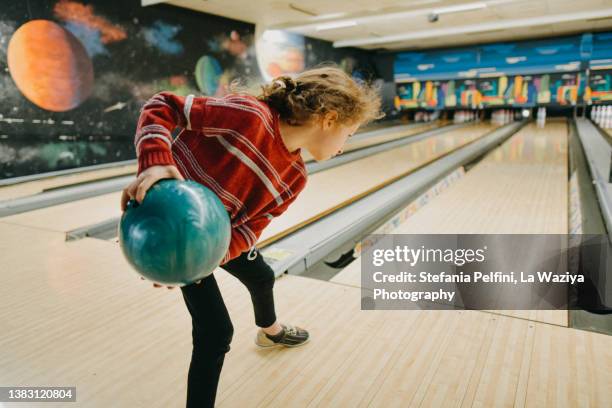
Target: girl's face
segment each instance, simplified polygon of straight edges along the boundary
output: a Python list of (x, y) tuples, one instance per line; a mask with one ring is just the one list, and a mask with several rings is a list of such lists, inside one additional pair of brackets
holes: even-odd
[(315, 136), (307, 149), (316, 161), (321, 161), (329, 159), (341, 153), (344, 146), (348, 138), (354, 134), (359, 127), (359, 123), (348, 125), (337, 124), (336, 119), (337, 115), (335, 112), (327, 113), (320, 122), (316, 124)]

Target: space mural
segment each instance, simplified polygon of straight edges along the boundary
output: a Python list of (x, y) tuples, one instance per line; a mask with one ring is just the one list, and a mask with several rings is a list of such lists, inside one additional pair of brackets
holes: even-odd
[(353, 49), (335, 49), (328, 43), (285, 32), (267, 31), (256, 37), (255, 27), (250, 24), (166, 5), (141, 7), (140, 0), (113, 1), (43, 0), (5, 2), (0, 18), (0, 179), (76, 167), (135, 159), (133, 135), (140, 108), (147, 99), (157, 92), (167, 90), (183, 95), (190, 94), (220, 96), (226, 94), (232, 81), (239, 80), (242, 86), (257, 93), (259, 84), (281, 74), (292, 74), (325, 61), (334, 61), (355, 77), (372, 80), (375, 73), (366, 52)]

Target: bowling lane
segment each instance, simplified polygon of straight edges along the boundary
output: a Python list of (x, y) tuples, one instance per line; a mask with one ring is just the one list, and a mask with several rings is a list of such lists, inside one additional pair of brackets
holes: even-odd
[[(493, 126), (483, 124), (447, 132), (400, 148), (396, 150), (384, 152), (314, 174), (308, 184), (310, 192), (308, 200), (297, 199), (295, 205), (301, 200), (310, 202), (301, 204), (302, 217), (287, 217), (286, 224), (276, 224), (275, 235), (291, 228), (296, 229), (295, 223), (316, 219), (319, 215), (316, 211), (330, 210), (334, 207), (350, 201), (351, 195), (363, 192), (403, 171), (431, 160), (449, 150), (469, 142), (493, 129)], [(67, 232), (81, 227), (96, 224), (122, 215), (119, 206), (121, 192), (116, 192), (58, 205), (2, 218), (4, 222), (31, 226), (56, 231)], [(373, 164), (379, 168), (374, 176), (370, 170), (367, 177), (357, 163), (369, 163), (362, 166)], [(321, 191), (326, 195), (332, 194), (323, 201), (315, 192)], [(389, 168), (393, 171), (387, 174), (381, 173)], [(340, 173), (336, 173), (339, 167), (345, 168)], [(384, 163), (395, 159), (398, 163)], [(388, 154), (399, 150), (400, 154)], [(377, 157), (372, 163), (371, 157)], [(412, 149), (405, 149), (413, 145)], [(352, 184), (345, 181), (352, 180)]]
[(137, 171), (137, 164), (128, 164), (110, 168), (87, 171), (71, 174), (57, 176), (10, 185), (0, 187), (0, 201), (14, 199), (34, 195), (49, 190), (87, 182), (98, 181), (110, 178), (130, 175)]
[(549, 122), (544, 129), (530, 124), (488, 155), (452, 188), (419, 211), (398, 228), (397, 233), (528, 234), (566, 234), (568, 230), (568, 146), (567, 123), (563, 121)]
[[(499, 147), (490, 153), (461, 179), (419, 210), (396, 228), (393, 233), (402, 234), (566, 234), (568, 230), (568, 179), (567, 168), (568, 152), (567, 125), (564, 120), (549, 122), (542, 130), (533, 124), (524, 128)], [(522, 312), (518, 311), (513, 315), (567, 326), (567, 312), (537, 311)], [(358, 258), (333, 278), (333, 282), (360, 287), (361, 264)]]

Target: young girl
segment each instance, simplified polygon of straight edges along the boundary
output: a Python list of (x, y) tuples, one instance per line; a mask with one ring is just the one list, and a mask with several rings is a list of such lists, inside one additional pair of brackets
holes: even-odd
[[(340, 69), (327, 66), (304, 71), (294, 79), (283, 75), (264, 87), (259, 97), (242, 94), (230, 94), (222, 98), (188, 96), (184, 98), (168, 92), (161, 92), (152, 97), (142, 109), (135, 138), (138, 166), (137, 179), (124, 189), (121, 202), (122, 211), (131, 197), (141, 203), (147, 191), (156, 181), (164, 178), (189, 179), (205, 185), (217, 194), (229, 213), (232, 227), (230, 247), (220, 266), (240, 280), (249, 290), (254, 308), (255, 322), (259, 328), (255, 342), (262, 347), (282, 346), (293, 347), (307, 343), (310, 334), (300, 327), (279, 323), (275, 313), (273, 291), (275, 276), (255, 247), (260, 234), (273, 218), (282, 214), (304, 188), (307, 178), (306, 168), (301, 156), (301, 149), (307, 149), (316, 161), (329, 159), (339, 153), (346, 140), (363, 124), (380, 117), (380, 101), (375, 88), (357, 83)], [(233, 336), (233, 326), (214, 276), (210, 276), (200, 281), (180, 288), (192, 319), (193, 352), (188, 377), (187, 406), (200, 408), (214, 406), (219, 376)], [(174, 141), (171, 134), (177, 127), (182, 129)]]

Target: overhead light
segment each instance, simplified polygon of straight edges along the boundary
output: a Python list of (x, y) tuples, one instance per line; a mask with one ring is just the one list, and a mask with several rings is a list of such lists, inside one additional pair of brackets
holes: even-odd
[(302, 13), (305, 14), (312, 16), (317, 16), (317, 13), (295, 5), (296, 4), (290, 3), (289, 4), (289, 8)]
[(349, 13), (328, 13), (330, 14), (317, 15), (317, 16), (312, 19), (314, 20), (329, 20), (337, 18), (341, 18), (347, 15)]
[(316, 27), (316, 31), (322, 31), (343, 28), (356, 26), (358, 24), (354, 21), (337, 21), (335, 22), (325, 23), (317, 25)]
[(333, 44), (336, 48), (352, 46), (358, 46), (378, 44), (384, 44), (393, 42), (408, 41), (454, 35), (482, 32), (494, 30), (542, 25), (559, 23), (571, 21), (584, 20), (595, 17), (612, 16), (612, 8), (602, 9), (589, 11), (533, 17), (521, 19), (506, 20), (470, 25), (416, 31), (373, 38), (372, 37), (351, 39), (335, 41)]

